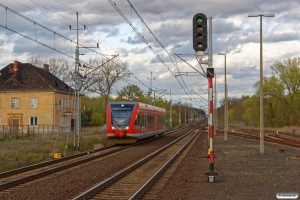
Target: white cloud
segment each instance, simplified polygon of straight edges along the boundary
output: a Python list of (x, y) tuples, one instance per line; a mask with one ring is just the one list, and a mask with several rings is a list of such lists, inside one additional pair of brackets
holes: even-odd
[[(2, 0), (2, 4), (18, 12), (36, 22), (75, 41), (77, 36), (75, 30), (69, 30), (68, 25), (72, 25), (72, 29), (76, 27), (76, 11), (79, 11), (79, 28), (86, 24), (88, 29), (79, 31), (79, 43), (91, 47), (99, 41), (100, 49), (94, 49), (106, 55), (112, 55), (119, 54), (122, 61), (127, 64), (130, 71), (140, 80), (131, 77), (130, 81), (139, 84), (142, 89), (148, 90), (140, 81), (150, 87), (149, 79), (151, 72), (156, 79), (152, 83), (155, 88), (172, 90), (173, 98), (187, 97), (183, 89), (194, 89), (200, 93), (204, 93), (207, 88), (207, 79), (196, 73), (189, 73), (176, 78), (172, 75), (181, 72), (195, 72), (192, 68), (178, 58), (174, 57), (173, 53), (177, 53), (190, 64), (202, 72), (195, 58), (195, 53), (192, 47), (192, 17), (199, 12), (199, 0), (169, 0), (165, 1), (159, 0), (148, 1), (130, 0), (133, 6), (156, 37), (151, 36), (147, 28), (137, 16), (126, 1), (116, 0), (116, 4), (125, 15), (159, 56), (156, 56), (108, 1), (86, 0), (88, 1), (70, 0), (49, 1), (43, 0), (38, 1), (18, 0), (14, 1)], [(263, 63), (265, 76), (271, 74), (270, 66), (277, 61), (289, 58), (297, 57), (300, 49), (300, 36), (298, 32), (300, 25), (300, 3), (296, 0), (264, 0), (251, 0), (238, 3), (233, 0), (213, 0), (202, 5), (201, 12), (213, 17), (213, 64), (217, 78), (217, 84), (218, 100), (222, 99), (224, 95), (224, 57), (216, 55), (219, 51), (227, 54), (227, 82), (230, 96), (250, 95), (254, 93), (253, 84), (259, 80), (259, 45), (260, 41), (259, 34), (260, 30), (259, 18), (249, 18), (248, 13), (275, 13), (275, 18), (263, 18)], [(0, 51), (0, 69), (16, 59), (25, 62), (27, 58), (32, 56), (61, 57), (62, 55), (54, 51), (14, 33), (0, 26), (1, 31), (0, 39), (4, 41), (4, 49)], [(75, 46), (66, 40), (60, 39), (53, 34), (29, 21), (0, 7), (0, 25), (9, 27), (27, 36), (38, 40), (69, 55), (74, 56)], [(81, 53), (88, 54), (79, 58), (85, 62), (95, 58), (95, 54), (89, 55), (87, 50), (80, 49)], [(121, 83), (116, 87), (121, 88), (125, 83)], [(161, 48), (159, 42), (163, 45), (165, 49)], [(167, 55), (166, 50), (170, 53), (171, 57)], [(171, 62), (176, 61), (176, 66)], [(203, 65), (206, 72), (207, 66)], [(165, 64), (160, 63), (161, 59)]]

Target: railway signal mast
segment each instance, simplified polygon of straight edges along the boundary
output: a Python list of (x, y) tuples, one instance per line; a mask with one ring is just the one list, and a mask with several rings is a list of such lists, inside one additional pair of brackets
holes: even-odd
[[(205, 14), (201, 13), (197, 13), (193, 18), (193, 47), (196, 53), (196, 58), (200, 65), (204, 64), (208, 65), (207, 72), (206, 74), (208, 79), (209, 93), (209, 123), (208, 121), (209, 129), (209, 156), (210, 154), (209, 170), (204, 173), (208, 176), (208, 182), (215, 182), (215, 177), (217, 173), (214, 169), (214, 160), (213, 137), (213, 86), (214, 70), (212, 62), (212, 17), (207, 18)], [(208, 33), (209, 35), (209, 47), (208, 60), (202, 62), (203, 52), (207, 50), (208, 42)], [(209, 19), (209, 32), (207, 23)]]
[(72, 29), (71, 24), (70, 26), (70, 30), (76, 30), (77, 32), (77, 43), (75, 53), (75, 93), (74, 97), (75, 99), (74, 103), (75, 103), (74, 107), (75, 113), (75, 119), (74, 138), (74, 151), (76, 151), (76, 135), (78, 136), (77, 139), (77, 144), (78, 142), (77, 149), (79, 153), (80, 151), (80, 142), (81, 122), (81, 117), (80, 98), (80, 81), (79, 64), (80, 66), (79, 59), (79, 55), (85, 55), (83, 54), (79, 54), (79, 48), (99, 48), (99, 44), (97, 42), (97, 47), (79, 47), (79, 35), (78, 31), (80, 30), (84, 30), (86, 29), (86, 25), (84, 25), (84, 29), (79, 29), (78, 26), (78, 12), (76, 12), (77, 21), (77, 25), (76, 29)]

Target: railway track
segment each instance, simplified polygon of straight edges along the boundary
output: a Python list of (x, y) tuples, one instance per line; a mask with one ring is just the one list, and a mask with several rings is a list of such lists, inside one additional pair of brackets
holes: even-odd
[(154, 141), (181, 130), (185, 128), (178, 128), (167, 132), (164, 136), (152, 138), (148, 140), (144, 140), (140, 142), (130, 145), (123, 146), (119, 146), (115, 145), (90, 151), (84, 152), (70, 156), (64, 157), (60, 159), (53, 160), (17, 169), (4, 172), (0, 174), (0, 192), (4, 190), (10, 189), (22, 184), (47, 176), (51, 174), (57, 173), (82, 164), (110, 155), (117, 152), (123, 151), (126, 149)]
[[(292, 139), (284, 137), (276, 136), (273, 132), (269, 131), (270, 132), (266, 132), (264, 137), (264, 141), (279, 144), (289, 146), (297, 148), (300, 148), (300, 141), (296, 139)], [(227, 133), (227, 134), (240, 137), (257, 140), (260, 140), (260, 134), (259, 130), (245, 129), (241, 130), (246, 133), (228, 132)], [(218, 132), (224, 133), (224, 131), (222, 130), (218, 130)]]
[[(172, 164), (176, 159), (184, 150), (198, 135), (200, 130), (196, 127), (184, 135), (161, 148), (137, 162), (128, 167), (97, 185), (90, 189), (84, 192), (80, 195), (73, 199), (79, 200), (88, 199), (137, 199), (143, 196), (159, 178)], [(145, 196), (151, 199), (155, 199), (156, 194), (160, 191), (157, 188), (153, 191)], [(160, 188), (164, 185), (160, 184), (162, 186)]]

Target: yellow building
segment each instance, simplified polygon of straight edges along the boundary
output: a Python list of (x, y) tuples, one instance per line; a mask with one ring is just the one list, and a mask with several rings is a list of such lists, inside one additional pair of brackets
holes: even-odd
[(74, 90), (58, 78), (49, 72), (49, 65), (44, 65), (44, 69), (36, 67), (28, 63), (22, 63), (15, 61), (12, 63), (0, 70), (0, 129), (6, 126), (10, 129), (20, 129), (14, 131), (29, 130), (35, 128), (46, 130), (55, 129), (62, 129), (65, 131), (70, 131), (73, 126), (74, 128), (74, 119), (76, 111), (74, 106), (76, 102), (74, 102)]

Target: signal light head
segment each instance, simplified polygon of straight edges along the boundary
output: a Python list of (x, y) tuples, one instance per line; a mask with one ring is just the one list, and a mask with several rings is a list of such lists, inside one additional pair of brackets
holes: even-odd
[(196, 21), (198, 22), (196, 23), (202, 23), (203, 22), (203, 18), (200, 16), (201, 17), (197, 17)]
[(203, 46), (203, 43), (199, 42), (198, 44), (197, 42), (197, 48), (199, 48), (199, 49), (203, 48), (204, 44)]
[(198, 40), (202, 40), (203, 38), (203, 34), (197, 34), (197, 36), (196, 36)]
[(203, 52), (207, 49), (207, 32), (208, 34), (207, 27), (207, 19), (206, 15), (202, 13), (197, 13), (193, 18), (193, 47), (196, 52), (200, 51), (204, 51)]
[(197, 28), (197, 32), (202, 32), (203, 30), (203, 26), (202, 25), (198, 25)]

